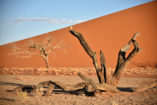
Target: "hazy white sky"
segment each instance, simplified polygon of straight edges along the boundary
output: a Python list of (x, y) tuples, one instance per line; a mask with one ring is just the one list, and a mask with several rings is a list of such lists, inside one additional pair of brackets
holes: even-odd
[(96, 18), (102, 16), (122, 10), (142, 4), (149, 2), (154, 0), (0, 0), (0, 45), (19, 40), (31, 37), (37, 35), (45, 33), (51, 31), (66, 27), (70, 25), (77, 24), (81, 22)]

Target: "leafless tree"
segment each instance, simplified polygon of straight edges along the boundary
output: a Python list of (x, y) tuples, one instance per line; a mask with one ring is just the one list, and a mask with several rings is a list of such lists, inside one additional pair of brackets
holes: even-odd
[[(122, 91), (118, 89), (117, 86), (120, 79), (125, 69), (124, 68), (130, 61), (140, 50), (139, 46), (136, 40), (136, 38), (139, 34), (140, 33), (135, 33), (131, 39), (125, 46), (121, 48), (118, 54), (118, 58), (117, 63), (115, 70), (113, 74), (107, 75), (107, 71), (108, 73), (105, 63), (105, 59), (102, 51), (100, 51), (100, 67), (98, 64), (96, 56), (96, 52), (95, 52), (91, 49), (81, 33), (75, 31), (71, 26), (70, 33), (77, 38), (84, 49), (89, 56), (93, 61), (93, 64), (95, 68), (99, 83), (94, 83), (92, 79), (85, 76), (80, 73), (77, 75), (85, 82), (74, 84), (76, 85), (70, 85), (58, 82), (51, 81), (40, 82), (38, 85), (32, 86), (32, 93), (37, 92), (35, 91), (39, 90), (44, 87), (47, 86), (49, 87), (44, 95), (50, 95), (55, 87), (57, 87), (64, 90), (65, 91), (72, 91), (83, 90), (85, 94), (90, 94), (88, 93), (95, 95), (98, 93), (105, 91), (114, 92), (118, 92)], [(132, 90), (134, 92), (140, 92), (152, 87), (157, 86), (157, 81), (153, 81), (155, 82), (138, 87), (137, 88)], [(129, 49), (131, 45), (132, 43), (134, 47), (133, 50), (128, 54), (127, 58), (125, 55), (126, 53)], [(19, 87), (21, 88), (17, 88), (13, 91), (20, 91), (25, 87)]]
[(31, 57), (33, 55), (39, 56), (44, 59), (46, 66), (47, 70), (50, 66), (49, 63), (49, 56), (52, 51), (56, 49), (64, 49), (65, 51), (65, 45), (64, 47), (63, 42), (62, 40), (57, 43), (53, 43), (54, 37), (46, 37), (46, 38), (39, 42), (40, 41), (37, 41), (29, 40), (28, 44), (26, 44), (23, 46), (22, 47), (19, 45), (14, 44), (12, 47), (12, 51), (11, 51), (10, 55), (15, 55), (19, 57), (25, 58), (27, 57)]

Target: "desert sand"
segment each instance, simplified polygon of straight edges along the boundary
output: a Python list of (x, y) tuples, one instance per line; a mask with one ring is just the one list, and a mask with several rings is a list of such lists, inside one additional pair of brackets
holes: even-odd
[[(30, 96), (26, 93), (13, 92), (9, 92), (16, 87), (20, 85), (35, 85), (42, 81), (49, 81), (47, 80), (58, 81), (67, 84), (74, 84), (78, 83), (82, 81), (78, 76), (65, 76), (67, 75), (57, 76), (52, 75), (50, 76), (41, 76), (21, 75), (0, 75), (0, 105), (157, 105), (157, 88), (148, 89), (148, 90), (141, 92), (135, 93), (137, 92), (128, 92), (128, 88), (135, 88), (141, 85), (149, 83), (155, 80), (157, 80), (157, 78), (153, 78), (133, 77), (123, 77), (120, 81), (120, 82), (118, 86), (122, 88), (124, 92), (117, 93), (105, 92), (96, 96), (96, 97), (85, 96), (84, 94), (79, 95), (67, 93), (63, 91), (58, 91), (53, 92), (50, 96), (42, 96), (40, 95)], [(97, 80), (96, 76), (88, 76), (91, 78), (96, 82)]]
[[(120, 93), (104, 92), (93, 97), (94, 96), (86, 96), (83, 94), (68, 93), (68, 92), (58, 90), (52, 92), (50, 96), (41, 96), (41, 94), (37, 94), (33, 96), (29, 95), (29, 93), (23, 92), (25, 93), (17, 92), (12, 92), (13, 89), (21, 85), (36, 85), (40, 82), (45, 81), (56, 81), (67, 84), (76, 84), (82, 82), (82, 78), (81, 80), (76, 74), (79, 72), (93, 79), (95, 81), (93, 82), (98, 82), (94, 68), (52, 68), (48, 72), (42, 68), (38, 69), (31, 69), (29, 68), (25, 69), (23, 68), (19, 69), (15, 68), (13, 69), (9, 69), (5, 68), (7, 69), (0, 70), (0, 101), (0, 105), (22, 105), (20, 104), (27, 105), (105, 105), (157, 105), (157, 89), (156, 87), (140, 92), (131, 92), (131, 90), (142, 85), (144, 85), (152, 82), (156, 80), (157, 80), (157, 69), (149, 69), (143, 68), (139, 69), (126, 69), (124, 74), (121, 79), (118, 85), (119, 89), (123, 90)], [(107, 69), (111, 71), (113, 70), (111, 69)]]
[[(133, 60), (129, 65), (131, 66), (144, 65), (148, 66), (149, 65), (155, 66), (157, 63), (157, 52), (156, 48), (157, 42), (156, 40), (157, 30), (157, 1), (153, 1), (142, 5), (131, 8), (118, 12), (104, 16), (78, 24), (73, 26), (76, 30), (82, 33), (91, 48), (98, 53), (102, 50), (106, 59), (107, 67), (115, 67), (119, 50), (127, 43), (135, 32), (141, 32), (141, 34), (137, 40), (142, 50)], [(42, 41), (46, 36), (50, 36), (54, 37), (56, 42), (62, 40), (63, 40), (64, 44), (66, 47), (66, 51), (59, 49), (52, 52), (49, 58), (50, 65), (53, 67), (92, 67), (92, 61), (83, 49), (78, 40), (69, 33), (69, 27), (50, 32), (31, 38), (8, 44), (0, 46), (0, 66), (3, 67), (45, 67), (45, 63), (41, 58), (37, 56), (33, 56), (29, 58), (21, 58), (14, 55), (9, 55), (11, 50), (10, 46), (14, 44), (21, 46), (19, 47), (27, 46), (30, 40), (38, 40)]]

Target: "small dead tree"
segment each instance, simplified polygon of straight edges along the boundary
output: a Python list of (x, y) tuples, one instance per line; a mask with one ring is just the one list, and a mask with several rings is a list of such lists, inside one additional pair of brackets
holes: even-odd
[(11, 51), (10, 55), (18, 55), (16, 56), (24, 58), (28, 57), (32, 57), (30, 56), (34, 55), (42, 57), (42, 59), (44, 59), (46, 66), (47, 70), (48, 70), (50, 66), (49, 63), (49, 56), (52, 51), (56, 49), (64, 49), (65, 47), (63, 45), (63, 41), (59, 41), (58, 43), (52, 44), (54, 38), (52, 37), (46, 37), (46, 38), (41, 41), (43, 42), (32, 41), (34, 40), (29, 41), (28, 46), (27, 44), (21, 47), (14, 44), (12, 47), (12, 51)]
[[(76, 31), (71, 27), (70, 32), (71, 34), (77, 38), (84, 49), (91, 59), (93, 60), (93, 64), (95, 68), (99, 83), (94, 83), (92, 79), (87, 77), (86, 77), (80, 73), (78, 75), (84, 82), (73, 85), (64, 84), (59, 82), (50, 81), (40, 82), (38, 85), (32, 86), (32, 93), (37, 92), (35, 91), (39, 90), (44, 87), (47, 86), (49, 87), (45, 93), (44, 95), (46, 96), (51, 94), (55, 87), (59, 88), (65, 91), (72, 91), (83, 90), (85, 94), (96, 95), (96, 94), (104, 91), (113, 92), (120, 92), (120, 91), (117, 87), (119, 81), (124, 71), (124, 69), (130, 61), (140, 50), (139, 46), (136, 40), (136, 38), (139, 34), (140, 33), (135, 33), (131, 39), (125, 46), (121, 48), (118, 54), (118, 58), (116, 67), (114, 73), (107, 76), (107, 71), (108, 73), (105, 63), (105, 59), (102, 51), (100, 51), (100, 61), (101, 63), (99, 67), (96, 56), (96, 52), (93, 51), (89, 46), (84, 38), (82, 34)], [(155, 82), (149, 84), (138, 87), (137, 88), (132, 91), (134, 92), (140, 92), (152, 87), (157, 86), (157, 81), (153, 81)], [(132, 43), (134, 47), (127, 57), (125, 56), (131, 45)], [(13, 91), (17, 91), (17, 90), (21, 91), (24, 87), (20, 87), (22, 88), (17, 88)]]

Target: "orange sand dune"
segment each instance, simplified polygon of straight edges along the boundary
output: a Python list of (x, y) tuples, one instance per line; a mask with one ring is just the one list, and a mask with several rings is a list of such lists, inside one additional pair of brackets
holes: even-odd
[[(134, 63), (141, 64), (157, 64), (157, 46), (156, 48), (157, 42), (156, 43), (157, 36), (156, 38), (157, 32), (157, 2), (155, 1), (149, 3), (118, 12), (98, 18), (79, 24), (73, 26), (76, 30), (82, 33), (87, 41), (91, 48), (98, 53), (101, 49), (102, 50), (106, 58), (106, 62), (108, 67), (113, 67), (117, 64), (116, 63), (118, 52), (121, 47), (128, 42), (134, 33), (140, 31), (141, 35), (138, 37), (138, 41), (142, 49), (142, 51), (134, 58), (130, 64), (130, 65), (134, 65)], [(65, 53), (63, 50), (56, 50), (54, 55), (53, 51), (50, 56), (49, 59), (50, 65), (53, 67), (82, 67), (93, 66), (92, 61), (83, 49), (78, 40), (73, 36), (69, 33), (69, 27), (62, 29), (34, 37), (32, 39), (37, 39), (42, 40), (43, 37), (47, 36), (51, 36), (55, 37), (56, 40), (64, 40), (65, 44), (65, 46), (68, 46)], [(41, 58), (36, 56), (32, 56), (31, 58), (21, 58), (9, 55), (10, 50), (7, 46), (14, 44), (18, 44), (20, 45), (27, 44), (26, 42), (31, 39), (25, 39), (21, 41), (0, 46), (0, 67), (43, 67), (45, 66), (44, 62)]]

